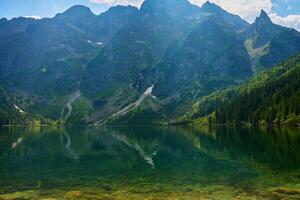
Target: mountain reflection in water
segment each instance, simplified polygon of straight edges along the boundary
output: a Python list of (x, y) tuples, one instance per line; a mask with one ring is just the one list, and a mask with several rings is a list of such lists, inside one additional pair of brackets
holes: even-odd
[(277, 198), (296, 199), (300, 198), (300, 129), (277, 129), (238, 128), (218, 127), (108, 127), (86, 128), (78, 127), (56, 128), (45, 127), (35, 128), (6, 127), (0, 129), (0, 199), (39, 199), (43, 198), (68, 199), (70, 195), (77, 195), (76, 199), (101, 199), (105, 198), (118, 199), (139, 199), (144, 198), (167, 199), (197, 199), (201, 198), (214, 199), (220, 198), (225, 199), (272, 199)]

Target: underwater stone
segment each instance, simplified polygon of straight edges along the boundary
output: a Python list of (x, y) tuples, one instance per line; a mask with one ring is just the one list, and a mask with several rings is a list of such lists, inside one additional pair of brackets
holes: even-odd
[(300, 192), (299, 191), (286, 188), (279, 188), (281, 189), (276, 189), (278, 190), (274, 191), (281, 194), (294, 195), (300, 194)]
[(107, 191), (112, 191), (112, 187), (109, 185), (103, 185), (102, 188)]
[(81, 192), (79, 191), (71, 191), (67, 192), (64, 196), (64, 198), (70, 200), (77, 199), (81, 196)]
[(3, 200), (28, 200), (38, 196), (37, 193), (38, 192), (32, 191), (31, 190), (29, 191), (17, 192), (8, 194), (0, 195), (0, 199)]

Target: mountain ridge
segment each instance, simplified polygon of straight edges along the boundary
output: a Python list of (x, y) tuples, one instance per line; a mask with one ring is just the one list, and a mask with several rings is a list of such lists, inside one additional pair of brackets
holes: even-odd
[[(242, 84), (254, 75), (259, 69), (264, 70), (300, 52), (300, 34), (295, 30), (282, 27), (272, 23), (267, 15), (263, 10), (256, 21), (251, 25), (238, 16), (231, 14), (215, 4), (208, 2), (201, 7), (196, 6), (185, 0), (167, 0), (161, 4), (159, 0), (146, 0), (140, 9), (132, 6), (115, 6), (97, 16), (86, 6), (74, 6), (53, 18), (47, 18), (39, 20), (20, 18), (0, 21), (0, 80), (5, 86), (11, 85), (15, 93), (8, 91), (14, 98), (3, 96), (3, 100), (9, 102), (5, 108), (8, 114), (10, 109), (15, 111), (14, 104), (33, 116), (40, 116), (59, 123), (82, 124), (93, 124), (106, 118), (130, 105), (138, 99), (146, 89), (153, 85), (153, 95), (157, 98), (153, 101), (146, 98), (148, 102), (129, 112), (133, 120), (143, 115), (148, 122), (153, 118), (147, 118), (145, 114), (139, 116), (139, 111), (155, 116), (161, 119), (175, 119), (187, 112), (197, 99), (213, 92)], [(71, 106), (70, 117), (65, 120), (60, 117), (67, 104)], [(81, 95), (70, 103), (69, 97), (79, 91)], [(15, 101), (22, 97), (27, 101)]]

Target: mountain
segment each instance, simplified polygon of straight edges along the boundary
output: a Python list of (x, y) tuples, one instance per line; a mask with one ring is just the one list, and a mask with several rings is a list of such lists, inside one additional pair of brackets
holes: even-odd
[(158, 65), (156, 71), (161, 75), (156, 84), (155, 95), (161, 98), (167, 98), (172, 97), (168, 111), (176, 115), (182, 107), (182, 105), (187, 104), (193, 100), (193, 98), (204, 95), (216, 90), (232, 85), (238, 84), (252, 75), (251, 64), (248, 54), (243, 42), (235, 31), (233, 27), (216, 17), (212, 17), (202, 22), (189, 34), (180, 47), (165, 56)]
[[(125, 98), (121, 104), (110, 105), (111, 99), (119, 99), (115, 94), (128, 97), (128, 90), (134, 97), (137, 90), (140, 93), (145, 91), (150, 85), (154, 84), (155, 74), (147, 72), (153, 67), (158, 64), (171, 44), (176, 41), (180, 42), (195, 27), (199, 20), (197, 16), (200, 15), (199, 8), (191, 4), (185, 0), (178, 1), (174, 0), (159, 1), (155, 0), (148, 0), (143, 3), (140, 9), (140, 16), (139, 20), (119, 30), (111, 41), (102, 50), (97, 57), (90, 62), (86, 69), (86, 75), (82, 81), (82, 91), (88, 91), (87, 95), (91, 98), (93, 102), (98, 101), (102, 96), (101, 91), (111, 88), (112, 92), (112, 96), (105, 97), (104, 104), (94, 115), (104, 116), (105, 110), (111, 110), (111, 114), (118, 111), (122, 107), (129, 103), (132, 99)], [(117, 87), (110, 87), (113, 85)]]
[(157, 0), (146, 0), (142, 5), (140, 10), (143, 16), (155, 16), (159, 17), (164, 16), (168, 16), (171, 18), (180, 18), (182, 17), (187, 18), (191, 18), (195, 16), (199, 15), (199, 7), (196, 6), (185, 0), (167, 0), (163, 1)]
[(248, 31), (247, 32), (248, 35), (247, 36), (249, 39), (253, 40), (253, 48), (258, 48), (263, 46), (269, 43), (271, 39), (277, 35), (278, 33), (282, 31), (283, 27), (280, 26), (273, 23), (267, 14), (264, 10), (262, 10), (259, 17), (257, 17), (254, 23), (250, 26)]
[[(111, 39), (116, 32), (131, 20), (134, 20), (133, 16), (138, 13), (137, 9), (129, 7), (111, 9), (99, 16), (94, 15), (89, 8), (82, 6), (74, 6), (63, 13), (57, 14), (54, 18), (37, 20), (23, 18), (19, 18), (4, 22), (0, 31), (0, 51), (1, 55), (0, 64), (0, 77), (4, 77), (13, 73), (34, 70), (42, 66), (58, 60), (64, 60), (70, 58), (86, 57), (103, 47), (101, 46)], [(126, 21), (126, 16), (131, 19)]]
[(291, 56), (297, 54), (300, 50), (300, 33), (295, 30), (291, 29), (287, 29), (282, 31), (278, 34), (270, 41), (268, 53), (262, 56), (260, 60), (261, 64), (267, 67), (270, 67), (280, 62), (285, 60)]
[(108, 43), (114, 36), (117, 32), (119, 30), (126, 26), (127, 26), (133, 23), (139, 19), (139, 12), (137, 8), (132, 6), (116, 6), (111, 8), (107, 11), (99, 15), (99, 28), (101, 31), (98, 36), (99, 37), (101, 42), (104, 43)]
[(182, 88), (185, 84), (191, 84), (195, 81), (201, 82), (203, 85), (206, 82), (216, 82), (225, 77), (233, 80), (236, 79), (242, 79), (251, 75), (252, 74), (251, 65), (248, 54), (243, 42), (229, 25), (217, 18), (210, 18), (200, 23), (187, 37), (181, 45), (172, 56), (164, 58), (160, 64), (163, 72), (164, 71), (163, 79), (167, 86), (171, 86), (171, 88), (167, 88), (164, 94), (168, 91), (179, 90), (178, 86)]
[(100, 27), (101, 26), (94, 26), (94, 25), (99, 23), (99, 17), (93, 14), (89, 8), (88, 7), (76, 5), (70, 8), (63, 13), (57, 14), (54, 18), (55, 23), (60, 23), (68, 26), (79, 32), (85, 33), (88, 37), (94, 37), (101, 32)]
[(32, 125), (51, 124), (51, 121), (44, 118), (43, 116), (37, 115), (32, 114), (25, 111), (24, 111), (22, 107), (19, 107), (19, 105), (27, 105), (31, 104), (31, 98), (30, 98), (25, 94), (21, 94), (13, 88), (9, 87), (9, 86), (2, 83), (0, 85), (0, 124), (3, 125), (10, 125), (19, 124)]
[[(259, 71), (278, 63), (299, 52), (299, 33), (295, 30), (275, 25), (263, 11), (252, 25), (237, 16), (229, 13), (213, 3), (207, 2), (200, 8), (186, 0), (146, 0), (139, 9), (131, 6), (116, 6), (99, 15), (92, 13), (90, 9), (84, 6), (74, 6), (52, 18), (37, 20), (25, 18), (0, 19), (0, 85), (7, 95), (3, 95), (3, 113), (17, 113), (17, 119), (29, 118), (27, 124), (36, 119), (41, 122), (80, 124), (96, 124), (102, 121), (110, 123), (133, 123), (138, 119), (148, 123), (159, 123), (178, 118), (188, 111), (197, 99), (217, 91), (239, 86)], [(15, 105), (25, 111), (28, 115), (21, 115)], [(151, 87), (151, 95), (146, 98), (142, 98)], [(126, 110), (125, 115), (114, 118), (119, 112)], [(14, 120), (18, 124), (24, 120)]]
[(202, 5), (201, 10), (203, 13), (205, 15), (209, 17), (214, 16), (222, 19), (228, 24), (232, 26), (237, 32), (241, 32), (248, 28), (250, 26), (249, 23), (244, 20), (240, 17), (236, 15), (229, 13), (217, 5), (208, 1)]
[(300, 35), (296, 30), (284, 27), (274, 24), (264, 10), (262, 10), (260, 16), (256, 18), (255, 22), (245, 31), (245, 44), (253, 60), (254, 64), (254, 68), (269, 68), (283, 61), (292, 56), (296, 55), (300, 50), (299, 44), (300, 42)]
[[(62, 13), (57, 15), (51, 19), (34, 20), (24, 18), (11, 20), (7, 22), (5, 29), (1, 29), (0, 32), (11, 30), (11, 34), (7, 34), (2, 41), (0, 50), (1, 54), (4, 58), (0, 60), (2, 80), (25, 92), (37, 95), (42, 99), (43, 104), (37, 102), (28, 109), (32, 112), (38, 113), (48, 118), (55, 119), (59, 119), (61, 111), (64, 107), (69, 95), (76, 91), (81, 80), (85, 66), (89, 63), (90, 59), (97, 55), (99, 50), (108, 42), (119, 29), (135, 20), (138, 15), (138, 9), (130, 6), (127, 7), (119, 6), (110, 9), (106, 12), (98, 16), (93, 14), (88, 7), (81, 6), (75, 6)], [(11, 29), (16, 24), (17, 30)]]
[(300, 121), (300, 91), (299, 87), (300, 81), (300, 53), (297, 56), (293, 57), (269, 70), (265, 71), (249, 80), (242, 86), (220, 92), (213, 93), (206, 97), (201, 98), (194, 106), (192, 111), (190, 112), (183, 118), (184, 120), (195, 119), (210, 115), (210, 120), (220, 124), (245, 122), (254, 124), (263, 123), (272, 124), (299, 125)]

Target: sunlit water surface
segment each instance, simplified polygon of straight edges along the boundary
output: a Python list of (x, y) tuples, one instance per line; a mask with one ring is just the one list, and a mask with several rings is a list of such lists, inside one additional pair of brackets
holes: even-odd
[(274, 129), (232, 128), (220, 127), (216, 128), (200, 127), (129, 127), (83, 128), (79, 127), (59, 128), (40, 127), (42, 128), (2, 127), (0, 131), (0, 199), (42, 199), (46, 200), (65, 199), (163, 199), (300, 199), (300, 129)]

